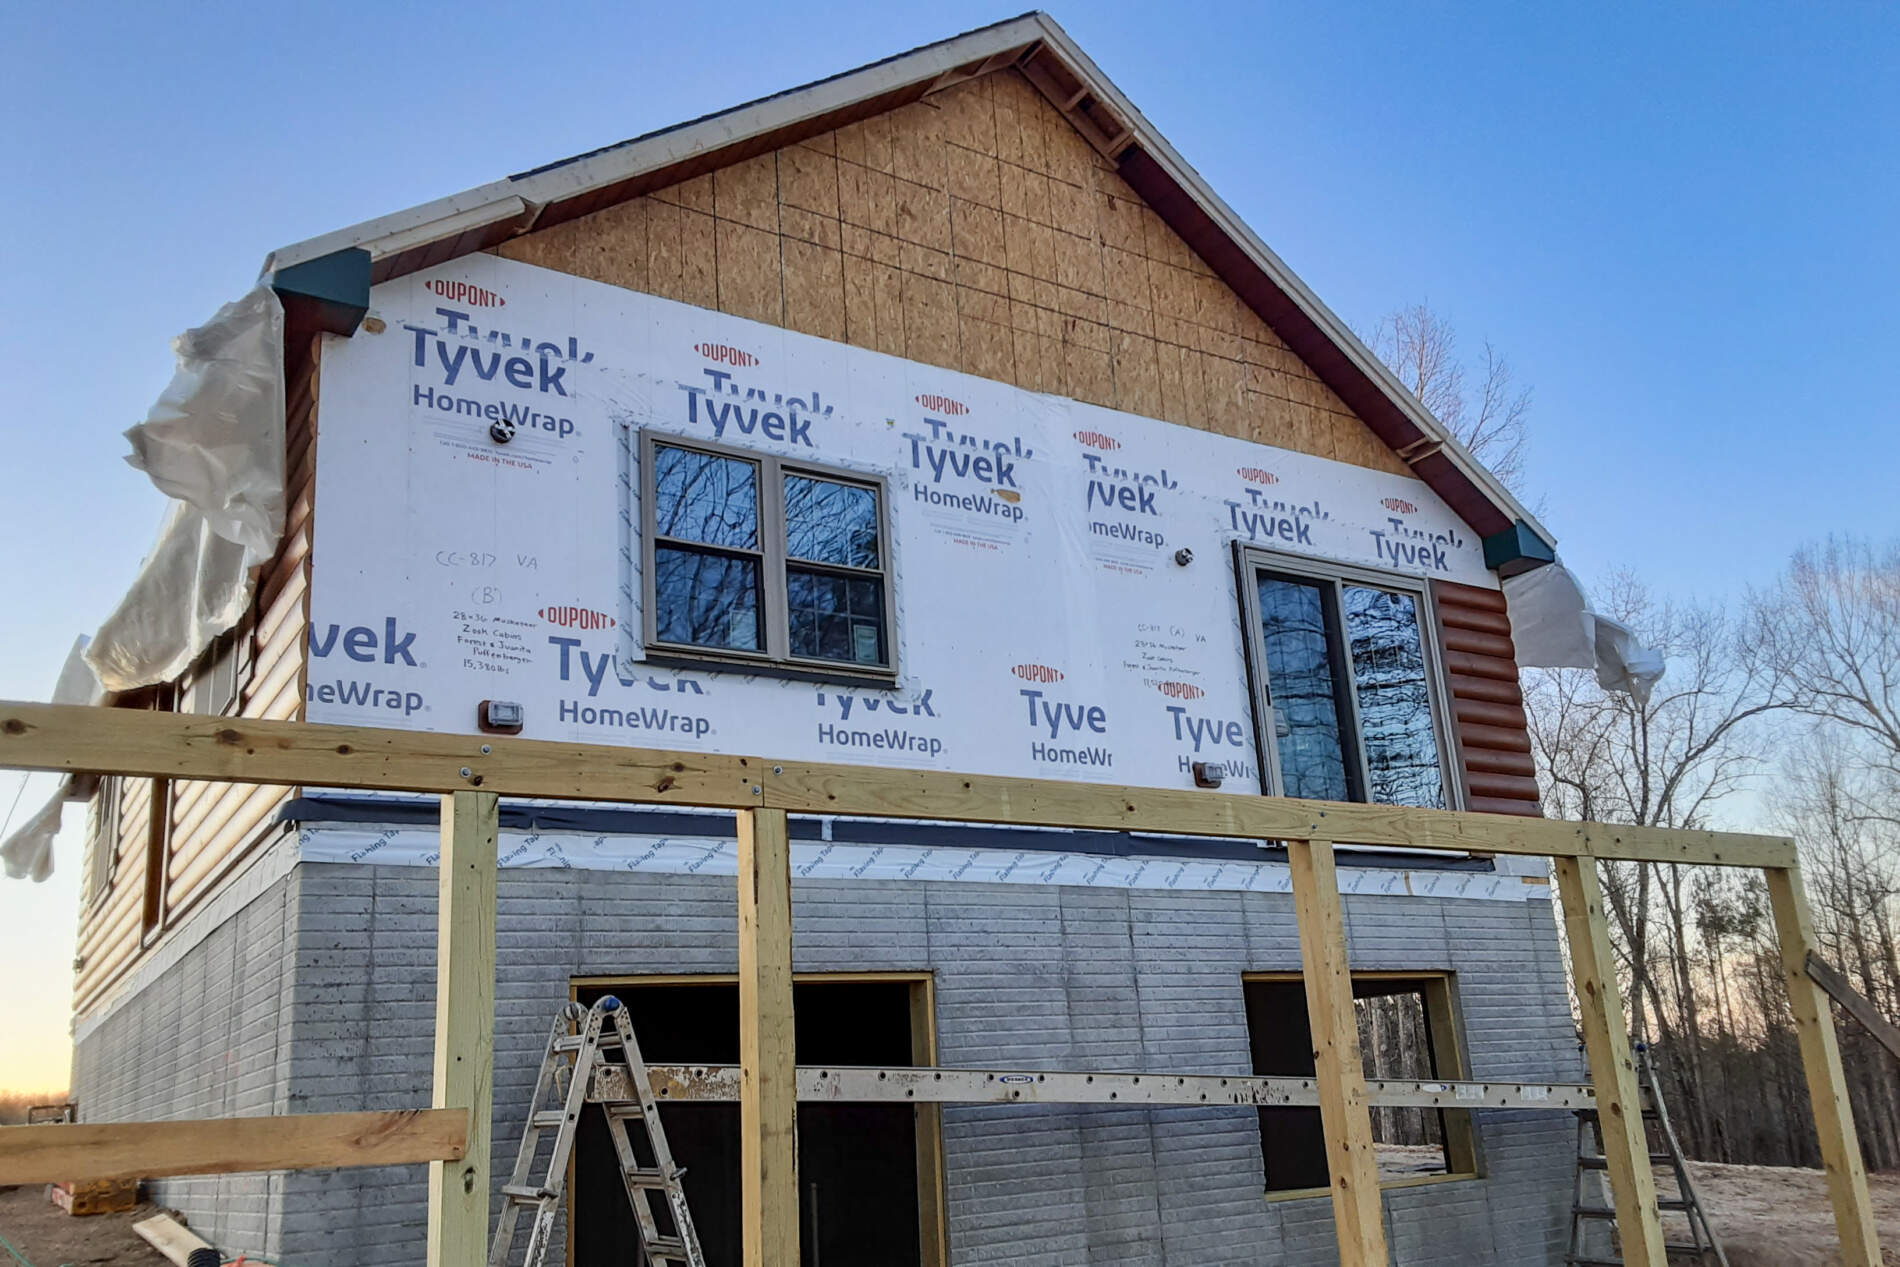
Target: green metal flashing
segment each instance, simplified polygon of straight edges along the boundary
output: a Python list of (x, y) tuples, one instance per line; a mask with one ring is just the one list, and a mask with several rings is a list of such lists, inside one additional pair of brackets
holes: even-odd
[(269, 283), (292, 316), (305, 318), (318, 330), (347, 337), (352, 335), (368, 310), (371, 280), (371, 255), (361, 248), (348, 248), (274, 272)]
[(1519, 518), (1512, 527), (1483, 539), (1486, 567), (1506, 577), (1529, 571), (1555, 561), (1554, 548), (1547, 543), (1523, 520)]

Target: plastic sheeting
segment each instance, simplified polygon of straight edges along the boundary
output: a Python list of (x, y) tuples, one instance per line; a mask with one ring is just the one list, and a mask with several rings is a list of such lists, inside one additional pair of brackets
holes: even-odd
[[(70, 776), (61, 779), (47, 803), (0, 845), (0, 859), (9, 878), (44, 882), (53, 872), (53, 843), (60, 826), (63, 805), (74, 793), (76, 780)], [(104, 690), (83, 656), (89, 640), (82, 636), (76, 640), (63, 667), (52, 694), (52, 703), (91, 706), (103, 699)]]
[(1503, 588), (1509, 607), (1513, 638), (1520, 667), (1580, 668), (1593, 670), (1603, 689), (1629, 693), (1640, 703), (1646, 703), (1652, 686), (1663, 677), (1666, 667), (1662, 654), (1642, 646), (1629, 626), (1590, 610), (1585, 592), (1575, 576), (1559, 562), (1504, 579)]
[(174, 679), (194, 662), (210, 642), (241, 620), (251, 597), (250, 569), (270, 559), (281, 536), (285, 511), (284, 319), (280, 301), (267, 285), (261, 284), (244, 297), (222, 307), (211, 321), (174, 339), (178, 369), (144, 422), (125, 433), (134, 450), (127, 460), (174, 500), (155, 546), (123, 600), (101, 627), (85, 655), (107, 691), (119, 692)]

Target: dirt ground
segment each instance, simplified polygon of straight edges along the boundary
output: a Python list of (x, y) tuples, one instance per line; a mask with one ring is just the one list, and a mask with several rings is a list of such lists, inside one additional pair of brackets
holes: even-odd
[[(1732, 1267), (1837, 1267), (1841, 1262), (1825, 1180), (1820, 1171), (1691, 1162), (1690, 1176)], [(1870, 1176), (1877, 1225), (1886, 1264), (1900, 1265), (1900, 1173), (1888, 1172)]]
[[(1824, 1177), (1818, 1171), (1691, 1162), (1691, 1175), (1732, 1267), (1840, 1267)], [(0, 1188), (0, 1234), (34, 1267), (83, 1267), (90, 1264), (126, 1264), (130, 1267), (166, 1267), (164, 1258), (132, 1233), (131, 1224), (161, 1211), (149, 1202), (128, 1213), (71, 1218), (47, 1200), (42, 1186)], [(1871, 1176), (1876, 1215), (1886, 1263), (1900, 1267), (1900, 1172)], [(1424, 1168), (1429, 1150), (1381, 1149), (1382, 1170), (1395, 1177)], [(0, 1261), (7, 1267), (20, 1267), (5, 1256)]]
[[(0, 1235), (34, 1267), (81, 1267), (88, 1264), (127, 1264), (136, 1267), (169, 1267), (164, 1257), (130, 1231), (132, 1223), (160, 1213), (162, 1208), (144, 1201), (133, 1211), (73, 1218), (48, 1200), (44, 1184), (0, 1189)], [(19, 1266), (0, 1247), (0, 1262), (10, 1267)]]

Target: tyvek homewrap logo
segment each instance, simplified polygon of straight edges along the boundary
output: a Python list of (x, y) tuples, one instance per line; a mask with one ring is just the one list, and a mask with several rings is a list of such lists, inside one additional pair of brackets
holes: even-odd
[(1232, 531), (1250, 541), (1282, 545), (1311, 546), (1313, 524), (1330, 520), (1332, 516), (1317, 499), (1310, 502), (1296, 502), (1267, 495), (1263, 490), (1281, 482), (1280, 477), (1261, 468), (1243, 467), (1236, 470), (1236, 475), (1247, 483), (1239, 489), (1240, 497), (1225, 499)]
[[(1035, 761), (1073, 767), (1113, 767), (1113, 753), (1107, 746), (1088, 742), (1094, 736), (1108, 736), (1108, 713), (1103, 705), (1074, 697), (1073, 691), (1054, 692), (1034, 687), (1017, 688), (1025, 711), (1019, 715), (1031, 733), (1030, 756)], [(1060, 683), (1065, 675), (1054, 667), (1031, 663), (1013, 666), (1011, 671), (1016, 677), (1048, 684)]]
[(1018, 463), (1034, 458), (1034, 450), (1016, 436), (1001, 440), (971, 432), (960, 432), (944, 420), (927, 415), (922, 420), (928, 432), (906, 432), (911, 468), (918, 473), (912, 484), (913, 500), (927, 505), (1014, 523), (1021, 523), (1025, 516), (1017, 474)]
[(826, 405), (815, 388), (803, 397), (741, 384), (731, 372), (703, 368), (701, 381), (675, 384), (685, 396), (685, 422), (692, 427), (710, 426), (716, 439), (758, 436), (775, 442), (817, 447), (810, 432), (814, 421), (830, 419), (834, 406)]
[(416, 690), (393, 688), (364, 677), (322, 678), (318, 675), (334, 668), (348, 669), (350, 663), (396, 669), (399, 681), (403, 670), (421, 667), (415, 657), (416, 632), (404, 630), (396, 616), (385, 617), (380, 625), (368, 624), (345, 627), (333, 622), (325, 626), (311, 625), (307, 636), (312, 659), (310, 676), (306, 686), (306, 702), (368, 710), (394, 712), (406, 717), (426, 708), (424, 696)]
[(937, 728), (938, 716), (933, 703), (933, 688), (926, 688), (909, 699), (900, 699), (890, 692), (850, 692), (822, 689), (815, 693), (818, 711), (817, 738), (824, 745), (852, 750), (886, 752), (925, 758), (938, 758), (944, 751), (943, 739), (931, 732)]
[[(1089, 532), (1095, 536), (1162, 549), (1167, 542), (1159, 528), (1160, 508), (1157, 497), (1180, 487), (1165, 468), (1149, 471), (1113, 465), (1093, 451), (1082, 454), (1088, 471), (1084, 513), (1089, 516)], [(1086, 433), (1092, 440), (1082, 442), (1098, 448), (1120, 448), (1119, 442), (1104, 434), (1077, 432), (1079, 442)]]
[[(550, 635), (547, 642), (558, 650), (558, 680), (576, 691), (585, 683), (586, 697), (574, 696), (558, 700), (557, 720), (564, 723), (646, 735), (656, 734), (703, 739), (713, 731), (709, 720), (693, 708), (675, 706), (671, 700), (655, 701), (653, 695), (674, 696), (683, 704), (687, 696), (705, 696), (705, 689), (698, 681), (688, 678), (663, 679), (650, 675), (640, 678), (623, 673), (612, 651), (588, 651), (579, 638)], [(608, 698), (599, 700), (604, 690)]]
[[(568, 370), (594, 360), (592, 351), (583, 353), (573, 335), (561, 342), (538, 340), (533, 334), (479, 327), (468, 312), (440, 306), (434, 310), (447, 329), (408, 324), (403, 327), (414, 335), (412, 364), (418, 376), (440, 375), (440, 385), (412, 384), (412, 405), (485, 424), (502, 423), (565, 441), (577, 432), (573, 419), (551, 411), (562, 408), (569, 394)], [(525, 394), (526, 399), (483, 399), (492, 392)]]
[(1452, 570), (1447, 551), (1465, 548), (1466, 542), (1454, 529), (1437, 532), (1412, 526), (1406, 519), (1420, 510), (1414, 503), (1395, 497), (1386, 497), (1378, 504), (1389, 513), (1384, 518), (1384, 527), (1366, 529), (1374, 542), (1376, 558), (1400, 567), (1444, 573)]

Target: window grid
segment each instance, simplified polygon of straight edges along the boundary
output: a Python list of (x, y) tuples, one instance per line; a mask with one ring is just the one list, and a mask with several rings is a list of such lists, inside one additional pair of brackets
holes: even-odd
[[(800, 676), (890, 682), (896, 679), (895, 607), (889, 558), (889, 503), (886, 483), (879, 477), (647, 431), (641, 435), (641, 524), (643, 633), (648, 656), (712, 665), (772, 666)], [(658, 557), (663, 551), (727, 557), (751, 563), (757, 570), (759, 647), (709, 645), (664, 635), (660, 610)], [(658, 531), (658, 459), (668, 450), (751, 466), (754, 472), (754, 545), (701, 541), (675, 532)], [(791, 553), (787, 485), (791, 481), (865, 493), (873, 504), (868, 523), (843, 541), (849, 558), (812, 558), (826, 547), (823, 531), (807, 531), (800, 545), (819, 547), (799, 554)], [(809, 581), (816, 579), (842, 583), (842, 603), (828, 609)], [(830, 649), (845, 653), (827, 656), (823, 631), (834, 618), (845, 622), (843, 646), (833, 637)], [(795, 641), (794, 617), (805, 612), (819, 634)], [(863, 510), (861, 500), (834, 496)]]

